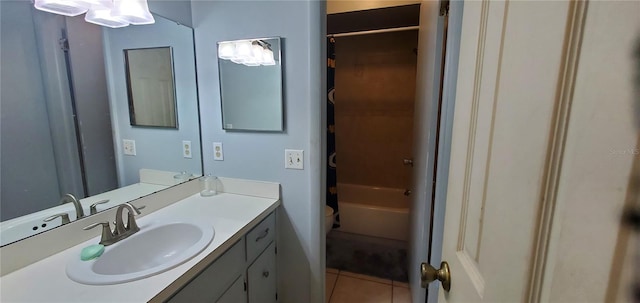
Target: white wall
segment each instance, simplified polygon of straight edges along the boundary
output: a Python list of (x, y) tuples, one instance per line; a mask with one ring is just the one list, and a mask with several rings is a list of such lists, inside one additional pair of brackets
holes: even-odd
[[(118, 170), (119, 185), (123, 186), (138, 182), (138, 171), (142, 168), (146, 168), (170, 171), (186, 171), (190, 173), (201, 174), (201, 158), (199, 145), (198, 100), (196, 86), (193, 37), (191, 29), (160, 17), (156, 17), (156, 23), (152, 25), (132, 26), (124, 28), (104, 30), (105, 48), (105, 57), (110, 101)], [(123, 50), (127, 49), (172, 46), (173, 52), (176, 98), (179, 129), (138, 127), (131, 127), (130, 122)], [(122, 139), (132, 139), (136, 141), (137, 156), (123, 155)], [(189, 140), (192, 144), (192, 159), (182, 158), (182, 140)]]
[[(326, 59), (324, 59), (324, 3), (320, 1), (194, 1), (191, 5), (195, 32), (203, 150), (205, 172), (220, 176), (253, 179), (278, 182), (282, 184), (282, 207), (279, 215), (278, 270), (280, 302), (321, 302), (323, 294), (324, 249), (321, 238), (322, 231), (320, 207), (324, 204), (321, 198), (321, 142), (324, 129), (321, 125), (321, 111), (324, 95), (322, 87)], [(282, 36), (283, 82), (285, 117), (285, 131), (269, 133), (223, 131), (221, 122), (216, 42), (235, 39)], [(284, 152), (285, 148), (303, 149), (305, 153), (304, 170), (284, 170)], [(224, 143), (224, 161), (213, 161), (212, 144), (215, 140)]]

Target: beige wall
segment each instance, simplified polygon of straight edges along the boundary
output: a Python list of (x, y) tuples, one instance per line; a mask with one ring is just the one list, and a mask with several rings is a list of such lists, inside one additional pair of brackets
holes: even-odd
[(338, 183), (345, 183), (398, 188), (410, 188), (411, 167), (403, 165), (403, 158), (412, 158), (413, 116), (415, 89), (416, 63), (417, 31), (406, 31), (371, 35), (340, 37), (336, 38), (336, 103), (335, 107), (336, 123), (336, 147), (338, 166), (337, 171)]
[(420, 1), (412, 0), (328, 0), (327, 3), (327, 13), (329, 14), (372, 9), (389, 7), (406, 5), (422, 3)]

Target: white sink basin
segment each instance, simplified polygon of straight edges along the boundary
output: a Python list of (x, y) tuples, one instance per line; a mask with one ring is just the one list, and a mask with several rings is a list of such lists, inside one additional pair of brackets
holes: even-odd
[(139, 232), (121, 241), (106, 247), (104, 253), (96, 259), (88, 261), (81, 261), (79, 254), (67, 264), (66, 270), (68, 277), (75, 281), (83, 284), (102, 285), (124, 283), (148, 277), (168, 270), (190, 259), (202, 251), (211, 242), (215, 233), (213, 227), (209, 224), (189, 222), (177, 222), (165, 224), (153, 224), (142, 226)]

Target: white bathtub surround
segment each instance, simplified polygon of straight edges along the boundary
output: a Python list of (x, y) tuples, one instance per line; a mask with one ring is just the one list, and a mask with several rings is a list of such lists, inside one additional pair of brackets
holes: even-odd
[(363, 235), (404, 241), (408, 241), (409, 229), (409, 210), (410, 198), (404, 195), (405, 189), (374, 187), (370, 186), (338, 183), (338, 188), (339, 210), (341, 227), (336, 230)]
[[(116, 209), (112, 208), (89, 217), (71, 223), (0, 248), (0, 274), (2, 281), (3, 296), (5, 291), (4, 284), (4, 277), (8, 274), (53, 255), (61, 252), (80, 243), (100, 235), (100, 230), (83, 231), (83, 227), (99, 222), (114, 221)], [(143, 217), (195, 194), (200, 192), (200, 183), (195, 179), (163, 190), (132, 201), (135, 206), (147, 206), (139, 217)], [(227, 193), (279, 200), (279, 184), (275, 183), (219, 177), (220, 183), (219, 193)]]

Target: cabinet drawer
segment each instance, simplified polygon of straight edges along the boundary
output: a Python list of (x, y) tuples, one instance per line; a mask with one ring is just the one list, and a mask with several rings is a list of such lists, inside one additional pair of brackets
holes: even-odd
[(241, 273), (245, 265), (245, 254), (243, 242), (241, 239), (210, 265), (171, 298), (167, 301), (172, 303), (181, 302), (215, 302), (229, 287)]
[(246, 239), (246, 243), (247, 261), (250, 263), (272, 242), (275, 236), (275, 212), (273, 212), (247, 234)]
[(277, 302), (277, 281), (276, 264), (275, 243), (272, 242), (267, 248), (255, 261), (247, 270), (248, 290), (249, 303), (273, 303)]
[(245, 290), (245, 285), (244, 281), (243, 276), (239, 276), (236, 280), (231, 286), (215, 303), (236, 303), (247, 302), (247, 298)]

